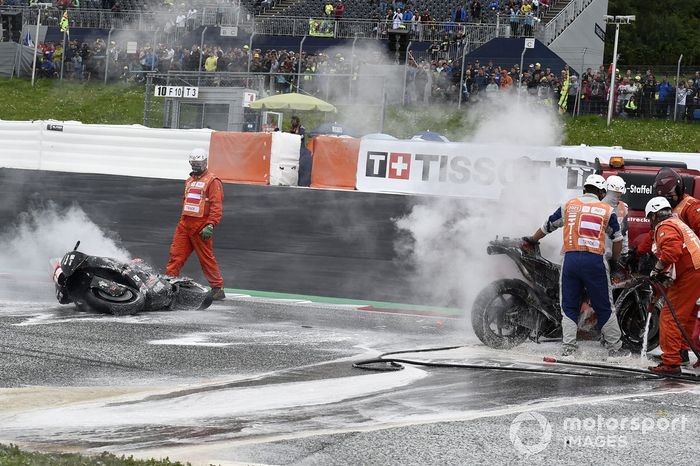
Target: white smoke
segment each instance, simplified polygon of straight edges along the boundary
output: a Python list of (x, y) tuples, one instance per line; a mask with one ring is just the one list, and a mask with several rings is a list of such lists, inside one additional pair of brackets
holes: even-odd
[(81, 241), (79, 250), (91, 255), (106, 256), (121, 260), (130, 260), (130, 254), (118, 245), (116, 240), (93, 223), (83, 210), (76, 205), (62, 209), (51, 202), (44, 206), (32, 209), (19, 215), (17, 222), (0, 233), (0, 298), (16, 296), (38, 298), (42, 297), (53, 298), (50, 263), (51, 259), (59, 259), (67, 252), (73, 249), (77, 241)]
[[(497, 202), (470, 198), (430, 198), (415, 206), (408, 215), (396, 221), (396, 226), (406, 234), (396, 245), (398, 255), (410, 264), (415, 272), (414, 291), (419, 299), (438, 305), (456, 306), (468, 311), (479, 291), (495, 278), (518, 277), (519, 273), (507, 258), (499, 256), (487, 256), (486, 249), (489, 241), (499, 236), (519, 237), (533, 234), (566, 195), (566, 187), (561, 181), (562, 177), (550, 176), (555, 169), (528, 169), (524, 166)], [(493, 100), (470, 109), (468, 113), (475, 131), (465, 142), (488, 144), (491, 149), (484, 155), (496, 161), (513, 158), (529, 151), (527, 146), (557, 146), (562, 139), (559, 120), (552, 109), (514, 105), (513, 98), (509, 96), (507, 101)], [(556, 260), (559, 242), (545, 240), (544, 248), (547, 256)]]

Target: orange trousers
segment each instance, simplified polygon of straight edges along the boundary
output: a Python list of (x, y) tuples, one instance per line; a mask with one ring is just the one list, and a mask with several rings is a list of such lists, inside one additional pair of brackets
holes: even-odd
[[(672, 286), (667, 290), (667, 295), (673, 306), (680, 323), (688, 337), (692, 337), (697, 317), (696, 303), (700, 294), (700, 270), (689, 270), (676, 280)], [(681, 365), (681, 360), (679, 353), (681, 349), (689, 350), (691, 349), (679, 329), (666, 303), (660, 313), (660, 346), (663, 353), (662, 358), (663, 363), (669, 365)]]
[(202, 223), (201, 220), (195, 222), (181, 219), (177, 225), (170, 249), (170, 257), (166, 269), (167, 275), (175, 277), (179, 276), (181, 270), (187, 260), (194, 250), (200, 262), (204, 275), (212, 288), (223, 288), (224, 282), (217, 262), (213, 252), (213, 238), (205, 241), (199, 236), (199, 232), (208, 223)]

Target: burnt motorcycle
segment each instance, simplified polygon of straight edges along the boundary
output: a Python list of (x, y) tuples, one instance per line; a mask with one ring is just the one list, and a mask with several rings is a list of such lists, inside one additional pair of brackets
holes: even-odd
[[(528, 339), (539, 342), (543, 339), (558, 339), (562, 338), (559, 280), (560, 266), (541, 256), (539, 245), (526, 244), (521, 238), (503, 238), (491, 240), (486, 252), (490, 255), (504, 254), (514, 261), (524, 279), (513, 278), (496, 280), (483, 289), (475, 299), (471, 314), (472, 326), (478, 338), (489, 347), (503, 349), (515, 347)], [(630, 266), (612, 275), (612, 292), (624, 346), (638, 353), (644, 346), (644, 335), (647, 334), (647, 351), (658, 346), (659, 334), (658, 317), (663, 301), (656, 295), (646, 276), (634, 272), (635, 266)], [(592, 339), (600, 335), (595, 328), (595, 314), (591, 311), (590, 302), (586, 297), (582, 303), (582, 318), (579, 322), (579, 337)], [(646, 333), (647, 318), (650, 314), (649, 329)], [(581, 327), (588, 329), (582, 333)]]
[(205, 287), (188, 278), (175, 278), (157, 274), (152, 268), (139, 259), (128, 262), (122, 262), (111, 258), (88, 255), (78, 250), (79, 241), (73, 250), (66, 253), (60, 261), (56, 260), (53, 268), (56, 296), (60, 304), (74, 303), (79, 310), (109, 313), (116, 315), (130, 315), (145, 311), (206, 309), (212, 302), (211, 291)]

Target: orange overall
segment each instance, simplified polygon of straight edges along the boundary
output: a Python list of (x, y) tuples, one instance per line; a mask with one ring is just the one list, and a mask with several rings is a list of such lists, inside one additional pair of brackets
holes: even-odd
[[(667, 290), (668, 297), (672, 304), (681, 325), (688, 336), (693, 334), (696, 318), (696, 303), (700, 295), (700, 240), (691, 229), (676, 217), (672, 217), (661, 222), (654, 231), (654, 248), (656, 257), (665, 264), (674, 266), (676, 277), (673, 283)], [(663, 363), (670, 366), (677, 366), (681, 364), (681, 358), (679, 353), (681, 349), (690, 350), (689, 346), (671, 315), (668, 304), (665, 303), (660, 315), (660, 345), (663, 352), (662, 359)]]
[(204, 274), (212, 288), (223, 288), (224, 282), (213, 252), (213, 239), (203, 240), (200, 236), (200, 231), (208, 224), (216, 226), (222, 218), (223, 188), (221, 181), (209, 171), (198, 176), (192, 174), (185, 183), (185, 192), (183, 198), (183, 206), (181, 218), (177, 225), (170, 250), (170, 258), (166, 267), (166, 273), (170, 276), (179, 276), (181, 270), (194, 249), (197, 255)]
[[(700, 200), (686, 194), (684, 194), (679, 203), (673, 210), (673, 212), (676, 216), (693, 230), (695, 234), (700, 236)], [(645, 236), (641, 241), (638, 246), (636, 254), (639, 256), (650, 252), (653, 242), (653, 232), (650, 231), (649, 235)]]

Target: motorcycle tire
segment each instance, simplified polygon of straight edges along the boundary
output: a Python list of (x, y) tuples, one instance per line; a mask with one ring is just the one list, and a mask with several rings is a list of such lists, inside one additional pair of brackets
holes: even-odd
[(191, 310), (196, 309), (203, 310), (209, 307), (212, 302), (212, 296), (210, 291), (195, 282), (185, 281), (174, 284), (175, 294), (175, 299), (172, 308), (174, 309)]
[(122, 296), (116, 297), (110, 295), (98, 289), (92, 288), (88, 289), (82, 297), (86, 305), (90, 307), (93, 311), (105, 313), (110, 313), (116, 316), (131, 315), (135, 314), (143, 310), (145, 306), (145, 298), (139, 291), (134, 288), (126, 286), (126, 291)]
[[(646, 326), (646, 304), (639, 301), (635, 293), (629, 293), (617, 307), (617, 316), (621, 333), (621, 338), (623, 345), (631, 351), (639, 354), (643, 348), (645, 328)], [(647, 351), (650, 351), (659, 345), (659, 312), (653, 312), (649, 327), (647, 339)]]
[[(525, 282), (515, 279), (502, 279), (493, 282), (481, 291), (474, 301), (471, 312), (472, 327), (479, 340), (489, 347), (497, 349), (509, 349), (519, 345), (527, 339), (531, 332), (529, 328), (515, 324), (511, 322), (499, 327), (497, 320), (506, 316), (508, 312), (517, 313), (519, 307), (527, 308), (526, 299), (529, 288)], [(507, 329), (507, 335), (502, 331)], [(499, 305), (501, 309), (494, 306)], [(492, 327), (495, 323), (496, 328)]]

